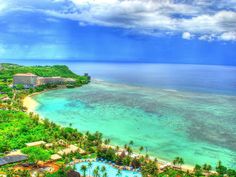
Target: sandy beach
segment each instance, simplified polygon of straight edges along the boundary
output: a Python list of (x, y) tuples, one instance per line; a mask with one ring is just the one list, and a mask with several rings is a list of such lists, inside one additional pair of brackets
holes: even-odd
[(40, 104), (32, 98), (32, 96), (38, 94), (37, 92), (36, 94), (34, 94), (27, 96), (23, 99), (23, 106), (27, 108), (27, 112), (30, 113), (31, 112), (35, 112), (36, 107)]

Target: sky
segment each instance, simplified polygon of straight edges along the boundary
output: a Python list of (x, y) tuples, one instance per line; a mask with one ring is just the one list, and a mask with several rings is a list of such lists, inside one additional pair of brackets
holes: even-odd
[(0, 59), (8, 60), (12, 59), (23, 60), (63, 60), (124, 62), (142, 62), (207, 64), (236, 65), (236, 0), (39, 0), (0, 0)]

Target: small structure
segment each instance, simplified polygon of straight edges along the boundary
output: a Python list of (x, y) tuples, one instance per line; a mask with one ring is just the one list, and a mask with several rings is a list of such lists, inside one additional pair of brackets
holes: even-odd
[(78, 151), (79, 148), (78, 147), (74, 145), (70, 145), (69, 147), (62, 150), (57, 153), (60, 155), (67, 155), (72, 153), (76, 153), (74, 152)]
[(43, 141), (38, 141), (36, 142), (26, 143), (26, 146), (29, 147), (39, 146), (44, 145), (47, 143)]
[(29, 158), (25, 155), (15, 155), (13, 156), (8, 156), (1, 158), (0, 159), (0, 166), (12, 163), (14, 163), (26, 160)]
[(53, 143), (46, 143), (45, 146), (47, 148), (49, 148), (53, 147)]
[(26, 155), (22, 153), (21, 150), (15, 150), (10, 152), (5, 156), (9, 156), (22, 155)]
[(53, 156), (52, 154), (50, 159), (54, 161), (56, 161), (62, 159), (62, 157), (61, 156), (57, 154), (53, 154)]
[(13, 86), (15, 86), (19, 84), (21, 84), (26, 88), (31, 88), (36, 86), (37, 84), (37, 82), (38, 76), (31, 73), (18, 73), (20, 74), (15, 74), (13, 77)]

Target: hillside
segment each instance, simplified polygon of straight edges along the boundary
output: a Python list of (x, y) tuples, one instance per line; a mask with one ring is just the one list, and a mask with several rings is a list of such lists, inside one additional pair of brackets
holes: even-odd
[(7, 78), (7, 79), (11, 79), (15, 73), (32, 73), (38, 75), (38, 76), (47, 77), (59, 76), (69, 78), (77, 78), (78, 76), (78, 75), (72, 72), (67, 66), (63, 65), (44, 66), (25, 66), (14, 64), (2, 63), (1, 66), (0, 75), (0, 79)]

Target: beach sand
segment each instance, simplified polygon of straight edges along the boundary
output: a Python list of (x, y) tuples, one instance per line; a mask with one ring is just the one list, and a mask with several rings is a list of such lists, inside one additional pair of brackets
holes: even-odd
[(35, 110), (39, 104), (39, 103), (32, 98), (33, 95), (34, 95), (36, 94), (32, 94), (32, 95), (30, 95), (24, 98), (23, 101), (23, 106), (27, 108), (27, 112), (30, 113), (31, 112), (35, 112)]

